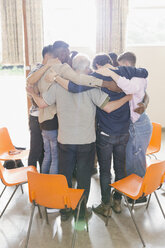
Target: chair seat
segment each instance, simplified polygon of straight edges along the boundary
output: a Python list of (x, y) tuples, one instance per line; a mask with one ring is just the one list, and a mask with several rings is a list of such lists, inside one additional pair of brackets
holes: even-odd
[(36, 167), (32, 166), (27, 166), (29, 167), (22, 167), (14, 169), (9, 169), (11, 170), (5, 169), (4, 171), (2, 180), (4, 184), (8, 186), (19, 185), (21, 183), (26, 183), (27, 181), (27, 172), (29, 171), (33, 172), (37, 172), (37, 171)]
[(135, 174), (131, 174), (131, 175), (127, 177), (115, 182), (112, 184), (110, 185), (113, 187), (122, 193), (123, 193), (127, 196), (135, 200), (139, 198), (141, 195), (139, 197), (139, 191), (140, 193), (141, 186), (143, 182), (143, 178), (140, 177)]
[(78, 203), (84, 192), (84, 189), (76, 189), (68, 188), (69, 197), (71, 202), (70, 203), (71, 207), (73, 210), (77, 207)]
[(18, 154), (12, 155), (7, 152), (0, 154), (0, 160), (4, 160), (2, 161), (9, 160), (18, 160), (27, 158), (29, 154), (29, 150), (14, 150), (16, 151), (20, 151)]

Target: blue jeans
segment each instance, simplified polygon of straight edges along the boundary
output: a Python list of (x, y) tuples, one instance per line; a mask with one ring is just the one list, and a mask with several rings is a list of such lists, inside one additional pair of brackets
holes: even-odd
[(88, 200), (89, 193), (91, 180), (91, 173), (93, 166), (94, 168), (95, 150), (95, 143), (85, 144), (80, 145), (64, 144), (58, 143), (59, 155), (59, 174), (61, 174), (65, 175), (67, 179), (68, 185), (71, 189), (72, 185), (72, 177), (75, 166), (76, 168), (77, 189), (85, 189), (86, 200), (87, 199)]
[(42, 165), (42, 173), (47, 174), (58, 174), (58, 156), (57, 139), (58, 131), (56, 130), (42, 130), (42, 133), (44, 145), (44, 157)]
[(126, 149), (126, 169), (127, 175), (134, 173), (140, 176), (140, 177), (144, 177), (146, 170), (146, 151), (151, 137), (152, 131), (152, 124), (149, 119), (147, 115), (143, 113), (138, 120), (134, 123), (131, 122), (129, 130), (130, 135), (128, 143)]
[[(97, 131), (97, 137), (96, 141), (97, 153), (100, 171), (100, 178), (101, 194), (102, 202), (107, 205), (110, 201), (110, 194), (111, 188), (109, 185), (111, 182), (111, 164), (112, 154), (113, 156), (113, 166), (115, 174), (115, 181), (117, 181), (125, 177), (126, 175), (125, 170), (126, 150), (126, 146), (128, 141), (129, 135), (129, 133), (119, 135), (115, 134), (108, 136), (103, 135), (99, 129)], [(114, 198), (119, 199), (121, 199), (121, 195), (115, 191)]]

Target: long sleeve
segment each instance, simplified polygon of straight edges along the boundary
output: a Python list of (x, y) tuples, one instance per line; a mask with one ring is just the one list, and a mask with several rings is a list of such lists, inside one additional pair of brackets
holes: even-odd
[(138, 92), (139, 92), (142, 88), (144, 92), (144, 88), (145, 89), (147, 84), (147, 80), (143, 78), (140, 78), (134, 77), (131, 79), (130, 80), (125, 78), (126, 77), (119, 77), (118, 81), (116, 82), (119, 87), (127, 94), (134, 94)]
[(68, 64), (63, 64), (61, 68), (60, 76), (64, 77), (64, 78), (69, 80), (79, 85), (85, 85), (91, 87), (101, 87), (103, 82), (103, 80), (96, 78), (95, 77), (83, 74), (79, 74), (74, 71)]
[(82, 85), (78, 85), (70, 81), (69, 82), (68, 87), (68, 91), (74, 93), (78, 93), (83, 92), (89, 90), (94, 88), (92, 87)]

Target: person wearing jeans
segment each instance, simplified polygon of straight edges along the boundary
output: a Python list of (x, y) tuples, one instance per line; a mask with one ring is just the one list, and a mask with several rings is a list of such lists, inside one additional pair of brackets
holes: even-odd
[[(113, 154), (113, 162), (115, 174), (115, 180), (118, 180), (126, 176), (125, 170), (126, 156), (126, 145), (128, 141), (129, 136), (130, 112), (129, 105), (127, 102), (124, 106), (109, 114), (105, 112), (98, 108), (97, 109), (96, 120), (97, 118), (97, 136), (96, 143), (98, 158), (100, 169), (100, 175), (101, 193), (103, 193), (102, 200), (101, 204), (93, 208), (94, 211), (104, 216), (107, 216), (110, 200), (110, 190), (111, 174), (110, 174), (112, 154)], [(141, 68), (138, 69), (130, 67), (118, 67), (116, 68), (112, 67), (117, 74), (126, 76), (127, 78), (131, 78), (134, 76), (144, 78), (142, 77), (147, 77), (148, 73), (145, 69)], [(109, 56), (105, 54), (100, 54), (102, 55), (97, 55), (93, 61), (93, 65), (94, 69), (98, 69), (105, 65), (109, 67), (111, 62)], [(112, 206), (114, 211), (117, 213), (121, 213), (121, 196), (116, 192), (113, 196), (113, 202)], [(120, 90), (117, 94), (114, 89), (109, 90), (104, 88), (102, 90), (107, 93), (112, 101), (121, 98), (126, 94)], [(76, 93), (84, 91), (89, 89), (89, 87), (79, 86), (69, 82), (68, 89), (72, 92)], [(91, 74), (91, 75), (104, 80), (111, 81), (112, 78), (105, 77), (97, 73), (97, 71)], [(107, 157), (105, 159), (105, 153), (107, 153)]]
[[(77, 167), (77, 187), (85, 189), (86, 200), (88, 200), (91, 176), (91, 170), (94, 164), (95, 150), (95, 142), (96, 138), (95, 129), (95, 122), (96, 106), (109, 113), (115, 110), (130, 100), (132, 96), (126, 96), (119, 100), (109, 102), (109, 98), (108, 95), (99, 89), (94, 89), (78, 94), (74, 94), (69, 92), (60, 85), (56, 83), (51, 85), (47, 91), (42, 94), (42, 98), (36, 95), (32, 91), (32, 96), (38, 105), (43, 108), (49, 105), (56, 104), (58, 120), (59, 122), (58, 136), (59, 156), (59, 173), (65, 175), (68, 181), (69, 186), (71, 187), (72, 174), (75, 167)], [(86, 56), (78, 55), (73, 58), (72, 64), (73, 68), (78, 72), (88, 73), (90, 62)], [(61, 213), (62, 220), (67, 219), (67, 215), (66, 211), (60, 211)], [(85, 213), (85, 209), (82, 205), (81, 212), (82, 218)], [(92, 212), (88, 208), (87, 213), (88, 217)], [(61, 76), (56, 75), (56, 80)], [(69, 81), (64, 79), (65, 81), (68, 85)]]
[[(29, 119), (30, 139), (30, 150), (28, 160), (28, 165), (33, 165), (37, 168), (37, 162), (39, 162), (40, 170), (41, 172), (41, 168), (43, 160), (44, 155), (43, 140), (38, 118), (39, 114), (39, 109), (38, 107), (33, 100), (34, 99), (31, 99), (32, 105), (30, 108), (29, 115)], [(54, 64), (54, 59), (52, 59), (52, 45), (48, 45), (43, 48), (42, 52), (42, 56), (43, 58), (42, 63), (38, 63), (30, 72), (26, 80), (27, 80), (27, 86), (34, 87), (35, 87), (35, 85), (45, 72), (46, 71)]]
[(56, 130), (42, 130), (42, 133), (44, 145), (44, 157), (42, 165), (42, 173), (45, 174), (58, 174), (58, 154), (57, 143), (57, 139), (58, 131)]
[[(145, 111), (148, 102), (150, 101), (145, 99), (148, 97), (146, 93), (147, 85), (148, 83), (146, 78), (140, 78), (134, 77), (130, 80), (124, 77), (121, 77), (111, 70), (104, 68), (104, 75), (112, 77), (119, 87), (127, 94), (134, 94), (130, 102), (129, 101), (130, 109), (130, 118), (131, 116), (129, 131), (130, 136), (128, 142), (126, 149), (126, 174), (127, 176), (134, 173), (141, 177), (144, 177), (146, 170), (146, 151), (149, 144), (152, 132), (152, 124), (149, 118), (145, 112), (141, 113), (142, 112), (137, 111), (139, 106), (143, 106)], [(131, 52), (125, 52), (119, 56), (118, 61), (121, 65), (125, 65), (131, 68), (135, 67), (136, 60), (136, 56)], [(147, 202), (147, 197), (143, 197), (136, 200), (135, 204), (143, 204)], [(128, 199), (129, 202), (132, 203), (132, 199)], [(144, 104), (144, 99), (146, 100)]]
[(87, 200), (89, 193), (90, 185), (91, 171), (93, 167), (95, 156), (95, 142), (93, 142), (89, 144), (81, 144), (77, 145), (67, 144), (63, 144), (59, 143), (58, 145), (59, 153), (59, 173), (65, 175), (67, 179), (69, 187), (71, 188), (72, 186), (72, 174), (76, 164), (76, 170), (77, 188), (84, 189), (85, 189)]
[(147, 113), (143, 113), (136, 122), (133, 123), (132, 120), (130, 124), (129, 131), (130, 135), (126, 150), (126, 171), (127, 175), (134, 173), (140, 176), (140, 177), (144, 177), (146, 170), (146, 153), (147, 147), (148, 147), (152, 132), (152, 124), (149, 118), (146, 114)]
[[(101, 194), (101, 198), (102, 202), (106, 205), (108, 205), (110, 201), (110, 188), (109, 184), (111, 183), (111, 166), (112, 154), (113, 156), (114, 163), (115, 181), (117, 181), (125, 177), (125, 160), (126, 146), (129, 138), (129, 134), (128, 132), (123, 134), (115, 134), (107, 135), (102, 131), (98, 127), (97, 132), (97, 154), (100, 167), (100, 178)], [(114, 195), (114, 199), (121, 199), (121, 194), (115, 191)]]

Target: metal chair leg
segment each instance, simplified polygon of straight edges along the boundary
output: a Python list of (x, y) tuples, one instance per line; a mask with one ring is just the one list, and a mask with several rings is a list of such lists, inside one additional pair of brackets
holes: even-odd
[(140, 238), (143, 245), (143, 247), (145, 247), (145, 243), (142, 237), (139, 229), (137, 225), (132, 211), (130, 207), (126, 196), (124, 194), (124, 198), (127, 204), (127, 206), (129, 210), (133, 221), (135, 226)]
[(147, 210), (150, 202), (151, 196), (151, 195), (150, 193), (149, 197), (146, 208)]
[(105, 225), (108, 226), (109, 216), (110, 211), (111, 207), (110, 203), (109, 205), (108, 212), (106, 219), (106, 221)]
[(35, 208), (35, 203), (33, 200), (33, 203), (31, 213), (29, 224), (27, 235), (26, 239), (25, 246), (24, 248), (27, 248), (28, 247), (28, 243), (31, 229), (33, 217)]
[(21, 183), (20, 187), (21, 187), (22, 194), (24, 194), (23, 187)]
[(131, 211), (133, 211), (135, 202), (135, 201), (134, 199), (131, 207)]
[(87, 233), (89, 230), (88, 226), (88, 222), (87, 209), (86, 205), (87, 203), (86, 196), (84, 194), (84, 198), (85, 210), (85, 217), (87, 229)]
[(4, 192), (7, 187), (8, 186), (5, 186), (0, 195), (0, 199), (1, 197), (2, 196)]
[(1, 211), (0, 218), (1, 218), (6, 209), (14, 195), (19, 186), (18, 184), (15, 189), (7, 203), (5, 207), (2, 212)]
[(43, 209), (45, 209), (46, 221), (48, 225), (49, 223), (48, 216), (46, 207)]
[(76, 229), (79, 217), (81, 204), (84, 199), (84, 197), (82, 197), (78, 205), (78, 209), (76, 219), (74, 231), (72, 241), (72, 248), (74, 248), (75, 244), (77, 230)]
[(42, 217), (41, 210), (39, 205), (37, 204), (39, 215), (41, 219)]
[(165, 218), (165, 214), (161, 205), (158, 197), (155, 191), (154, 192), (154, 193), (160, 208), (164, 218)]
[(154, 154), (150, 154), (157, 160), (158, 160), (157, 156)]

